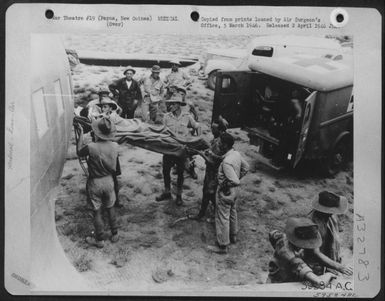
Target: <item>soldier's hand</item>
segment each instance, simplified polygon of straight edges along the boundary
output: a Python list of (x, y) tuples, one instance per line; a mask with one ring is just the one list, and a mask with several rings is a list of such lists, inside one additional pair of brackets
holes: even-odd
[(83, 128), (79, 123), (78, 125), (77, 123), (76, 128), (79, 134), (83, 134)]
[(227, 120), (220, 115), (218, 119), (221, 124), (222, 122), (222, 125), (226, 128), (228, 128), (229, 124)]
[(342, 266), (340, 270), (341, 273), (348, 276), (352, 276), (353, 275), (353, 271), (352, 267), (344, 266)]

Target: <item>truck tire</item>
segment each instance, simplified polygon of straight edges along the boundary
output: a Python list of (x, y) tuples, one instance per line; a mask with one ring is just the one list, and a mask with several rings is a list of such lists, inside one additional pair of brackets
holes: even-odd
[(351, 161), (353, 153), (352, 148), (352, 140), (347, 137), (337, 143), (332, 150), (327, 158), (322, 162), (322, 166), (325, 176), (333, 176), (335, 175), (346, 167), (348, 162)]
[(212, 90), (215, 90), (216, 81), (217, 71), (219, 70), (214, 70), (210, 72), (208, 76), (207, 83), (208, 88)]

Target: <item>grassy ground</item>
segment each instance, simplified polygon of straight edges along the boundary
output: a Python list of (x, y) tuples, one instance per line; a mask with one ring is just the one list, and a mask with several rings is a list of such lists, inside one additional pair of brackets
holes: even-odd
[[(59, 238), (68, 257), (78, 271), (94, 283), (97, 288), (115, 290), (172, 290), (187, 289), (204, 291), (213, 287), (252, 285), (266, 282), (268, 262), (273, 252), (268, 240), (268, 232), (273, 229), (283, 229), (287, 216), (305, 216), (311, 209), (311, 201), (321, 191), (326, 189), (346, 196), (349, 201), (349, 209), (346, 215), (341, 216), (342, 229), (343, 262), (351, 262), (353, 238), (353, 175), (351, 167), (334, 178), (322, 178), (311, 167), (298, 173), (273, 171), (258, 162), (259, 155), (254, 147), (249, 145), (247, 135), (237, 128), (231, 132), (236, 138), (235, 148), (241, 152), (249, 163), (251, 168), (250, 172), (242, 181), (238, 210), (240, 231), (239, 242), (231, 247), (228, 255), (219, 255), (208, 252), (206, 246), (215, 242), (215, 225), (206, 220), (200, 221), (187, 220), (170, 227), (172, 222), (190, 210), (194, 211), (199, 207), (205, 166), (201, 159), (197, 158), (198, 181), (187, 177), (184, 186), (184, 206), (178, 207), (172, 202), (155, 203), (155, 196), (162, 191), (161, 155), (128, 145), (120, 145), (120, 159), (122, 170), (120, 178), (120, 197), (125, 207), (118, 210), (120, 240), (114, 245), (107, 240), (104, 249), (89, 247), (83, 239), (93, 231), (92, 214), (86, 205), (85, 178), (76, 157), (74, 143), (70, 147), (61, 182), (61, 189), (56, 202), (56, 220)], [(122, 41), (107, 36), (101, 45), (108, 51), (121, 47), (121, 51), (136, 49), (142, 44), (152, 51), (168, 46), (168, 51), (192, 55), (210, 40), (210, 46), (239, 47), (241, 37), (230, 39), (219, 37), (212, 39), (206, 37), (196, 40), (186, 37), (176, 39), (172, 36), (155, 38), (147, 45), (149, 40), (138, 36)], [(86, 103), (96, 88), (120, 77), (123, 68), (98, 67), (78, 65), (73, 72), (77, 106)], [(204, 130), (204, 135), (210, 139), (209, 123), (211, 118), (213, 92), (206, 88), (205, 83), (195, 78), (187, 97), (196, 104)], [(75, 36), (67, 39), (68, 46), (92, 49), (98, 37), (90, 36), (87, 41)], [(138, 70), (138, 75), (146, 70)], [(172, 44), (177, 42), (173, 51)]]

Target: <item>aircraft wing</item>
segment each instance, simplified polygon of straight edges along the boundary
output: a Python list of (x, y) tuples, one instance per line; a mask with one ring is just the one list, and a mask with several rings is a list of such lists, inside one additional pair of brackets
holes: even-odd
[(151, 68), (155, 64), (160, 66), (162, 68), (170, 68), (171, 66), (170, 61), (175, 59), (180, 61), (181, 67), (185, 67), (190, 66), (198, 62), (198, 58), (190, 57), (177, 57), (171, 54), (159, 54), (137, 53), (124, 53), (106, 52), (98, 51), (80, 50), (76, 51), (80, 63), (89, 65), (108, 66), (127, 66), (129, 65), (135, 67)]

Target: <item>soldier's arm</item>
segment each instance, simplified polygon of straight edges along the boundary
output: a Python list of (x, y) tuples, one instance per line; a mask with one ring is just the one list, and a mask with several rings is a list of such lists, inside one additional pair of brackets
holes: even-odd
[(331, 280), (335, 278), (335, 275), (334, 275), (330, 273), (326, 273), (321, 277), (316, 275), (313, 271), (302, 259), (297, 257), (293, 257), (290, 261), (290, 264), (293, 274), (297, 275), (298, 279), (302, 280), (303, 281), (310, 281), (313, 286), (318, 287), (324, 286), (328, 284)]
[(163, 81), (163, 82), (166, 88), (167, 87), (168, 87), (170, 83), (169, 79), (170, 73), (166, 75), (164, 80)]
[(137, 91), (136, 91), (138, 103), (140, 105), (142, 101), (143, 97), (142, 98), (142, 94), (139, 83), (138, 83), (137, 87)]
[(292, 104), (295, 110), (296, 114), (295, 118), (298, 119), (302, 116), (302, 109), (298, 99), (291, 99)]
[(82, 126), (78, 126), (77, 129), (79, 137), (76, 149), (78, 157), (84, 157), (88, 155), (89, 155), (89, 151), (88, 146), (84, 143), (83, 130)]
[(195, 107), (193, 103), (191, 103), (190, 106), (190, 110), (189, 110), (192, 115), (194, 116), (194, 120), (198, 122), (199, 118), (198, 114)]
[(347, 267), (331, 259), (325, 255), (317, 248), (313, 252), (316, 259), (323, 265), (327, 267), (338, 271), (346, 275), (351, 276), (353, 273), (352, 269), (349, 267)]
[(234, 170), (233, 166), (230, 164), (224, 161), (222, 164), (223, 164), (223, 172), (227, 180), (227, 185), (231, 187), (239, 186), (240, 184), (240, 180)]
[(184, 84), (185, 86), (189, 86), (190, 85), (192, 81), (189, 75), (185, 72), (183, 72), (182, 76), (185, 82)]
[(163, 98), (165, 94), (166, 90), (165, 88), (165, 84), (164, 81), (161, 80), (161, 85), (159, 95)]
[(241, 157), (241, 165), (240, 178), (242, 178), (248, 173), (249, 169), (249, 165), (245, 159)]
[(195, 120), (191, 114), (188, 114), (189, 121), (188, 123), (188, 127), (195, 129), (196, 129), (200, 128), (200, 124), (197, 122)]

